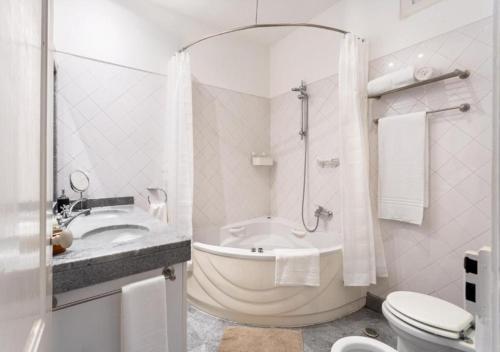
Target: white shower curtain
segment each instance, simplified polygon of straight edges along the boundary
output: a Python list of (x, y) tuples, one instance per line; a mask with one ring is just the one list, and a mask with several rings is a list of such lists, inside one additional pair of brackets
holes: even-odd
[(168, 196), (168, 217), (169, 221), (180, 235), (192, 237), (193, 180), (193, 129), (192, 94), (190, 61), (188, 53), (177, 53), (169, 60), (167, 78), (167, 113), (165, 146), (166, 152), (166, 158), (164, 162), (166, 187)]
[(341, 150), (342, 214), (343, 250), (343, 277), (345, 286), (366, 286), (376, 283), (376, 276), (387, 276), (384, 254), (378, 221), (373, 215), (372, 202), (370, 193), (367, 100), (368, 58), (367, 44), (352, 34), (347, 34), (342, 44), (339, 65), (339, 98)]

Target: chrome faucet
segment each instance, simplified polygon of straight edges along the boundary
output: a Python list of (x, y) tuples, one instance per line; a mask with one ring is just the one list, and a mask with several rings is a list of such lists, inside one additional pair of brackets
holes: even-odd
[[(74, 215), (66, 215), (66, 217), (60, 216), (57, 217), (57, 219), (58, 223), (61, 227), (66, 228), (68, 227), (70, 223), (78, 217), (82, 215), (88, 216), (91, 212), (91, 209), (86, 209), (79, 212), (78, 212)], [(72, 212), (68, 213), (71, 214), (71, 213)]]
[(68, 205), (64, 206), (61, 213), (56, 217), (58, 224), (62, 227), (67, 228), (72, 221), (81, 215), (89, 216), (91, 210), (90, 208), (86, 209), (82, 209), (74, 214), (74, 209), (79, 203), (81, 209), (86, 200), (85, 198), (81, 198)]
[(332, 216), (333, 216), (333, 212), (321, 206), (318, 206), (315, 211), (314, 213), (315, 217), (319, 218), (320, 216), (324, 216), (328, 218)]

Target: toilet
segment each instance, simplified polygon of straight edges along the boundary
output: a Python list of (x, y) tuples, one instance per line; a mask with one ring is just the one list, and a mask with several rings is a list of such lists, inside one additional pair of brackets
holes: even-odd
[(397, 352), (449, 352), (464, 351), (471, 352), (475, 351), (474, 340), (474, 320), (473, 315), (461, 308), (446, 301), (427, 295), (415, 292), (399, 291), (388, 295), (382, 306), (382, 311), (388, 322), (397, 335)]
[(386, 344), (371, 338), (359, 336), (350, 336), (339, 339), (332, 347), (331, 352), (398, 352)]

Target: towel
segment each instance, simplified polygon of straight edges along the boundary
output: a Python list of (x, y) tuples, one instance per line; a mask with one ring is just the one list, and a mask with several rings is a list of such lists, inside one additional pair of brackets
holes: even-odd
[(154, 217), (165, 223), (168, 223), (168, 208), (166, 203), (154, 203), (152, 202), (149, 207), (149, 213)]
[(433, 68), (428, 66), (423, 66), (425, 67), (421, 67), (415, 70), (414, 76), (417, 81), (424, 81), (430, 79), (434, 74), (434, 70)]
[(122, 343), (121, 352), (168, 352), (167, 323), (166, 290), (165, 278), (162, 276), (149, 279), (127, 285), (122, 288), (121, 319), (121, 339)]
[(319, 250), (316, 248), (309, 248), (307, 249), (274, 249), (276, 259), (275, 266), (275, 286), (320, 286), (320, 259)]
[(415, 70), (413, 66), (409, 66), (402, 69), (385, 75), (377, 78), (368, 82), (367, 88), (368, 92), (368, 95), (378, 95), (390, 90), (398, 88), (415, 82), (414, 74)]
[(428, 170), (429, 166), (428, 149), (428, 128), (426, 112), (418, 112), (404, 115), (387, 117), (379, 119), (378, 127), (379, 153), (379, 190), (378, 194), (379, 206), (379, 218), (395, 220), (421, 225), (423, 218), (424, 207), (428, 207)]

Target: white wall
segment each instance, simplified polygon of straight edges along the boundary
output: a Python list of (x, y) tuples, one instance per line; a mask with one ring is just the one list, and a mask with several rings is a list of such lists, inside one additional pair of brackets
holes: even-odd
[[(56, 50), (160, 73), (166, 73), (167, 62), (171, 55), (184, 44), (220, 30), (195, 22), (187, 17), (169, 11), (146, 1), (132, 0), (54, 0), (54, 41)], [(267, 47), (245, 40), (236, 35), (212, 40), (207, 44), (201, 44), (190, 50), (192, 61), (192, 73), (200, 82), (224, 88), (261, 96), (268, 96), (269, 84), (269, 51)]]
[[(372, 59), (377, 58), (436, 36), (491, 15), (493, 0), (444, 0), (410, 17), (400, 20), (399, 15), (399, 0), (342, 0), (309, 22), (318, 23), (328, 25), (350, 31), (370, 41)], [(336, 74), (340, 42), (343, 36), (341, 34), (310, 29), (298, 29), (271, 47), (270, 60), (270, 95), (273, 97), (287, 91), (302, 79), (311, 82)]]

